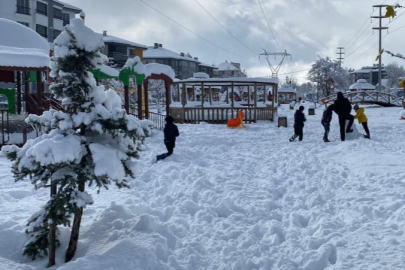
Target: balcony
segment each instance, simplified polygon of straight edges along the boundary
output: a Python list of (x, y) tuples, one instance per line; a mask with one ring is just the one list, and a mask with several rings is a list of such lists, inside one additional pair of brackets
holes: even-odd
[(17, 5), (17, 7), (16, 5), (17, 9), (16, 13), (20, 14), (31, 15), (30, 8), (25, 6), (21, 6)]

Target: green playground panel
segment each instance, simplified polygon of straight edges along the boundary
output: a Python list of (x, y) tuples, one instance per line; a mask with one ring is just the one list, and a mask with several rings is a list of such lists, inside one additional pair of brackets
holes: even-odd
[(16, 89), (4, 89), (0, 88), (0, 95), (3, 95), (7, 97), (8, 103), (8, 110), (10, 114), (15, 114), (16, 112), (16, 108), (15, 104), (16, 100)]

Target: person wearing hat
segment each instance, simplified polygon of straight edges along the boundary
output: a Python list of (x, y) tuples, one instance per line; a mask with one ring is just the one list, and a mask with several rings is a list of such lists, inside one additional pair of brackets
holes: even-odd
[(356, 115), (353, 117), (358, 120), (359, 124), (361, 124), (363, 127), (366, 133), (367, 134), (363, 137), (370, 139), (370, 133), (368, 128), (368, 124), (367, 122), (368, 120), (365, 114), (364, 113), (364, 108), (360, 108), (357, 104), (353, 107), (356, 112)]
[(291, 142), (293, 142), (298, 136), (300, 142), (301, 141), (303, 140), (303, 134), (304, 122), (306, 122), (306, 118), (304, 113), (304, 106), (300, 106), (298, 110), (296, 110), (296, 112), (294, 116), (294, 135), (288, 140)]
[(174, 123), (174, 118), (170, 115), (165, 118), (166, 124), (164, 130), (164, 142), (168, 152), (164, 154), (159, 155), (156, 157), (157, 161), (164, 159), (169, 156), (173, 154), (173, 151), (175, 147), (176, 137), (180, 136), (179, 135), (179, 131), (177, 127)]

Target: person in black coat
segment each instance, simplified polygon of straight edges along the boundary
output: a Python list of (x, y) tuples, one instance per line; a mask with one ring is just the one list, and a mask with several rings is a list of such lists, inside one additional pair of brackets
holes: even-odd
[(341, 138), (342, 141), (345, 141), (345, 130), (346, 120), (349, 120), (349, 125), (347, 126), (346, 133), (354, 132), (353, 131), (352, 127), (354, 120), (354, 116), (350, 114), (352, 109), (351, 104), (349, 100), (343, 96), (342, 92), (338, 92), (337, 97), (337, 98), (334, 103), (334, 110), (337, 115), (338, 113)]
[(298, 110), (295, 112), (294, 119), (294, 132), (295, 134), (290, 138), (290, 142), (294, 141), (297, 137), (299, 137), (299, 141), (302, 141), (303, 137), (303, 134), (304, 122), (306, 122), (306, 118), (303, 112), (304, 111), (304, 107), (302, 106), (300, 106)]
[(164, 159), (169, 156), (173, 154), (173, 151), (175, 147), (176, 137), (180, 136), (179, 135), (179, 131), (177, 127), (174, 123), (174, 120), (172, 116), (168, 116), (165, 118), (166, 124), (164, 130), (164, 142), (168, 152), (157, 156), (157, 161)]
[(329, 106), (324, 110), (321, 122), (324, 128), (324, 136), (323, 138), (324, 142), (330, 142), (328, 138), (328, 136), (330, 129), (330, 125), (334, 108), (334, 104), (333, 104)]

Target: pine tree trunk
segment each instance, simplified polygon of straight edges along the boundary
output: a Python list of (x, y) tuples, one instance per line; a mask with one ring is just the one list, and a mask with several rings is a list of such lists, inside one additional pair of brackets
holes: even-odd
[[(49, 237), (49, 256), (48, 267), (55, 265), (55, 261), (56, 243), (56, 225), (54, 221), (50, 226)], [(57, 187), (56, 183), (52, 183), (51, 186), (51, 197), (53, 197), (56, 195), (57, 191)], [(53, 221), (54, 219), (55, 221), (55, 214), (52, 214)]]
[[(68, 262), (74, 257), (76, 250), (79, 237), (81, 221), (83, 213), (83, 208), (79, 208), (75, 214), (72, 228), (71, 235), (68, 248), (67, 249), (65, 258), (65, 262)], [(81, 180), (79, 184), (78, 190), (82, 192), (84, 192), (85, 188), (85, 181)]]

